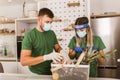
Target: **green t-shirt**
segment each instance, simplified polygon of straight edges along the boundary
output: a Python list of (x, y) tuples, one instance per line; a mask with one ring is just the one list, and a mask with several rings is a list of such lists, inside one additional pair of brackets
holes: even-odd
[[(51, 30), (44, 32), (40, 32), (35, 28), (33, 29), (26, 34), (22, 42), (22, 50), (32, 50), (32, 52), (31, 56), (33, 57), (42, 56), (46, 54), (48, 54), (52, 52), (53, 52), (54, 46), (55, 44), (59, 44), (58, 43), (55, 33)], [(33, 73), (47, 75), (51, 74), (50, 68), (52, 67), (50, 66), (52, 61), (50, 60), (51, 61), (46, 61), (36, 65), (30, 66), (29, 67), (29, 68)]]
[[(99, 36), (93, 36), (93, 46), (94, 46), (99, 50), (97, 51), (102, 50), (105, 48), (106, 48), (102, 40)], [(76, 40), (75, 35), (70, 41), (69, 45), (67, 46), (71, 49), (74, 49), (76, 46)], [(83, 50), (84, 49), (88, 46), (85, 45), (87, 45), (87, 41), (85, 40), (81, 42), (80, 46)], [(78, 52), (79, 55), (76, 54), (76, 58), (78, 58), (80, 54)]]
[[(97, 51), (102, 50), (106, 48), (102, 40), (99, 36), (93, 36), (93, 46), (94, 46), (99, 50)], [(97, 62), (95, 61), (91, 63), (90, 66), (90, 77), (97, 77)], [(74, 49), (76, 46), (76, 40), (75, 35), (71, 40), (68, 46), (70, 49)], [(87, 45), (87, 41), (85, 40), (81, 42), (80, 46), (83, 50), (84, 49), (88, 46), (85, 45)], [(80, 55), (80, 53), (76, 53), (75, 58), (77, 59)]]

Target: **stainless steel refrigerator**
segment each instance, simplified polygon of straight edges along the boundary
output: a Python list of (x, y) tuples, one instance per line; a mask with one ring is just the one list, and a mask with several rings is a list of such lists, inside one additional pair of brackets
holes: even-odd
[(117, 49), (117, 50), (116, 54), (111, 55), (105, 59), (105, 64), (103, 65), (104, 64), (99, 64), (98, 69), (99, 73), (98, 71), (99, 77), (104, 77), (119, 78), (120, 80), (120, 16), (115, 16), (117, 17), (107, 17), (95, 18), (91, 18), (91, 27), (93, 31), (93, 34), (96, 35), (100, 36), (105, 44), (106, 45), (106, 49), (104, 49), (104, 53), (105, 52), (109, 51), (113, 49)]

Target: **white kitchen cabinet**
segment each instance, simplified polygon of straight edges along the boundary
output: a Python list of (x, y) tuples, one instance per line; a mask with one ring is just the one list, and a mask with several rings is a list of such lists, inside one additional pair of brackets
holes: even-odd
[(33, 74), (29, 71), (28, 66), (22, 66), (20, 62), (1, 62), (4, 72), (5, 73), (12, 73), (25, 74)]
[[(5, 22), (1, 21), (3, 22), (0, 21), (0, 61), (6, 61), (10, 60), (11, 61), (16, 61), (17, 60), (16, 55), (16, 43), (15, 30), (15, 26), (14, 21), (3, 21)], [(5, 49), (6, 47), (6, 51), (7, 55), (5, 55)]]
[(17, 73), (26, 74), (32, 74), (32, 71), (31, 73), (29, 69), (28, 66), (22, 66), (20, 62), (17, 62)]
[(32, 17), (34, 18), (24, 18), (16, 19), (15, 22), (15, 28), (16, 34), (15, 32), (16, 38), (17, 43), (16, 41), (17, 44), (17, 58), (20, 59), (21, 45), (22, 40), (24, 36), (28, 31), (37, 26), (37, 17)]
[(31, 18), (26, 18), (16, 19), (15, 21), (16, 35), (17, 36), (24, 36), (22, 34), (22, 30), (25, 29), (25, 34), (27, 32), (34, 27), (36, 27), (37, 22), (37, 18), (35, 17)]
[(3, 67), (4, 73), (17, 73), (17, 62), (1, 62)]

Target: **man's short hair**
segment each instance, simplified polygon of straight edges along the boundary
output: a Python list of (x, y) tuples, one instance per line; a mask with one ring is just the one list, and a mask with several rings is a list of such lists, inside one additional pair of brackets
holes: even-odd
[(47, 8), (43, 8), (39, 10), (39, 12), (38, 16), (42, 16), (46, 15), (51, 18), (55, 17), (54, 16), (53, 12), (49, 9)]

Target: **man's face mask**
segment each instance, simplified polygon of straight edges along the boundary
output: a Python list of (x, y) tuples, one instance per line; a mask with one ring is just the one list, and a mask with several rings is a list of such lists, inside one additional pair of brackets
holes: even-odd
[(51, 29), (52, 25), (49, 23), (45, 23), (43, 29), (45, 31), (49, 31)]
[(77, 35), (81, 38), (85, 37), (87, 33), (85, 32), (87, 31), (80, 31), (82, 32), (77, 31)]

